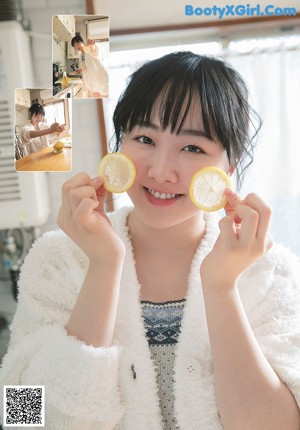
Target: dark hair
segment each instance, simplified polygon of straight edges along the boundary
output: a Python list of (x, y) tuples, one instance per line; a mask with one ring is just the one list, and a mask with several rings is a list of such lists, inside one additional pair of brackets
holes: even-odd
[[(261, 125), (260, 117), (256, 113), (249, 105), (247, 88), (239, 73), (223, 60), (195, 54), (191, 52), (178, 52), (169, 54), (145, 64), (132, 74), (128, 86), (120, 97), (114, 112), (113, 119), (115, 131), (115, 141), (114, 150), (118, 152), (120, 148), (123, 132), (131, 131), (134, 126), (142, 121), (149, 122), (154, 105), (158, 97), (161, 96), (160, 108), (161, 126), (164, 130), (169, 126), (172, 133), (179, 133), (183, 126), (194, 98), (199, 97), (201, 105), (203, 123), (205, 132), (210, 139), (220, 141), (226, 151), (230, 164), (236, 168), (238, 188), (241, 184), (244, 171), (253, 161), (254, 140)], [(179, 118), (186, 100), (187, 102), (180, 124)], [(253, 137), (249, 136), (250, 124), (253, 128)]]
[(74, 47), (75, 44), (80, 42), (84, 44), (84, 40), (83, 39), (80, 35), (77, 35), (73, 37), (71, 41), (71, 45)]
[(33, 103), (29, 109), (29, 110), (31, 117), (34, 113), (35, 115), (42, 114), (44, 117), (45, 115), (45, 111), (44, 106), (38, 103)]

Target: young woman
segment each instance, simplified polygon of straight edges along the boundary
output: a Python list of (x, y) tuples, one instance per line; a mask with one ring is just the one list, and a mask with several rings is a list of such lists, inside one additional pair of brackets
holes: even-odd
[(59, 133), (63, 131), (65, 127), (58, 123), (54, 123), (49, 126), (44, 120), (45, 112), (44, 106), (38, 103), (33, 103), (29, 109), (30, 119), (20, 126), (19, 132), (22, 142), (25, 146), (27, 153), (30, 154), (44, 147), (49, 146), (48, 139), (48, 135), (56, 132)]
[(58, 224), (63, 231), (49, 232), (37, 241), (27, 257), (21, 273), (18, 309), (13, 322), (11, 343), (1, 371), (1, 382), (7, 384), (44, 384), (46, 394), (46, 428), (68, 430), (98, 429), (139, 430), (179, 429), (186, 430), (298, 430), (300, 394), (300, 268), (296, 257), (277, 245), (272, 245), (268, 235), (270, 209), (258, 195), (251, 194), (242, 199), (228, 188), (226, 214), (218, 224), (216, 218), (196, 209), (188, 197), (189, 184), (194, 173), (204, 166), (217, 166), (241, 178), (246, 155), (251, 155), (253, 143), (248, 136), (249, 121), (253, 123), (245, 85), (238, 73), (221, 60), (199, 56), (188, 51), (171, 54), (146, 64), (134, 73), (116, 108), (114, 115), (117, 148), (132, 158), (137, 170), (136, 180), (129, 192), (134, 205), (106, 215), (103, 209), (105, 193), (102, 178), (92, 178), (82, 172), (64, 184)]
[(91, 93), (91, 96), (95, 98), (103, 98), (108, 97), (109, 81), (108, 71), (101, 60), (99, 49), (95, 43), (95, 40), (87, 39), (86, 44), (81, 36), (77, 35), (71, 39), (71, 44), (75, 49), (81, 53), (81, 68), (77, 70), (78, 73), (82, 73), (82, 78), (85, 92)]

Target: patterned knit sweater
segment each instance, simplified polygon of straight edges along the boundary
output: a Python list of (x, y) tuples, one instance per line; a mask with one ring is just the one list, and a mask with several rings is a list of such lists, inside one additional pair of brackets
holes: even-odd
[(151, 357), (155, 366), (157, 383), (159, 391), (160, 405), (163, 418), (164, 430), (178, 430), (179, 428), (176, 419), (174, 409), (173, 372), (176, 346), (180, 331), (181, 322), (183, 314), (185, 299), (178, 301), (172, 301), (160, 303), (154, 303), (146, 301), (142, 301), (142, 314), (146, 331), (146, 335), (151, 353)]

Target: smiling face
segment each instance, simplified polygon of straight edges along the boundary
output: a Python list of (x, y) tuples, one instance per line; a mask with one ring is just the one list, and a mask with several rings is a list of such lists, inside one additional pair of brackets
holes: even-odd
[(83, 44), (85, 43), (83, 43), (79, 41), (80, 42), (76, 42), (72, 45), (74, 49), (81, 52), (82, 51), (83, 51), (85, 45)]
[[(183, 125), (179, 132), (171, 131), (170, 126), (163, 130), (160, 119), (161, 115), (159, 100), (154, 106), (149, 122), (140, 121), (129, 131), (125, 131), (122, 143), (121, 150), (133, 160), (137, 172), (135, 181), (128, 193), (134, 204), (134, 212), (145, 223), (154, 228), (165, 228), (177, 225), (189, 220), (194, 217), (202, 217), (202, 213), (194, 206), (189, 197), (189, 187), (193, 174), (199, 169), (209, 166), (217, 166), (227, 172), (231, 171), (226, 151), (220, 143), (209, 139), (204, 131), (200, 104), (198, 100), (193, 100)], [(178, 124), (183, 120), (184, 105), (178, 119)]]
[[(141, 120), (154, 124), (155, 115), (160, 118), (155, 125), (161, 125), (165, 131), (178, 136), (184, 122), (185, 129), (190, 127), (191, 118), (190, 114), (191, 110), (190, 101), (197, 98), (202, 106), (201, 121), (191, 124), (204, 132), (210, 141), (221, 142), (226, 152), (231, 165), (234, 166), (237, 186), (241, 185), (245, 170), (252, 163), (256, 137), (261, 124), (259, 116), (251, 108), (248, 102), (248, 92), (245, 83), (240, 75), (228, 64), (220, 59), (198, 55), (188, 51), (171, 53), (146, 63), (135, 71), (131, 76), (128, 86), (121, 96), (114, 112), (113, 119), (115, 134), (115, 140), (114, 151), (119, 150), (125, 134), (129, 134), (137, 125), (142, 125)], [(154, 107), (160, 97), (161, 98), (160, 115), (155, 114)], [(185, 103), (187, 107), (186, 112), (183, 107)], [(194, 112), (197, 107), (194, 102)]]
[(36, 113), (38, 114), (33, 113), (31, 117), (31, 121), (33, 125), (38, 125), (39, 122), (43, 121), (43, 114), (41, 113)]

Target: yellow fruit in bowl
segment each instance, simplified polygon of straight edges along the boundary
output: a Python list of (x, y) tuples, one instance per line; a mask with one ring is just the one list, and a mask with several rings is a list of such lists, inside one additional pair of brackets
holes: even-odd
[(53, 146), (54, 151), (55, 153), (59, 153), (63, 151), (64, 149), (64, 143), (62, 141), (58, 140)]

